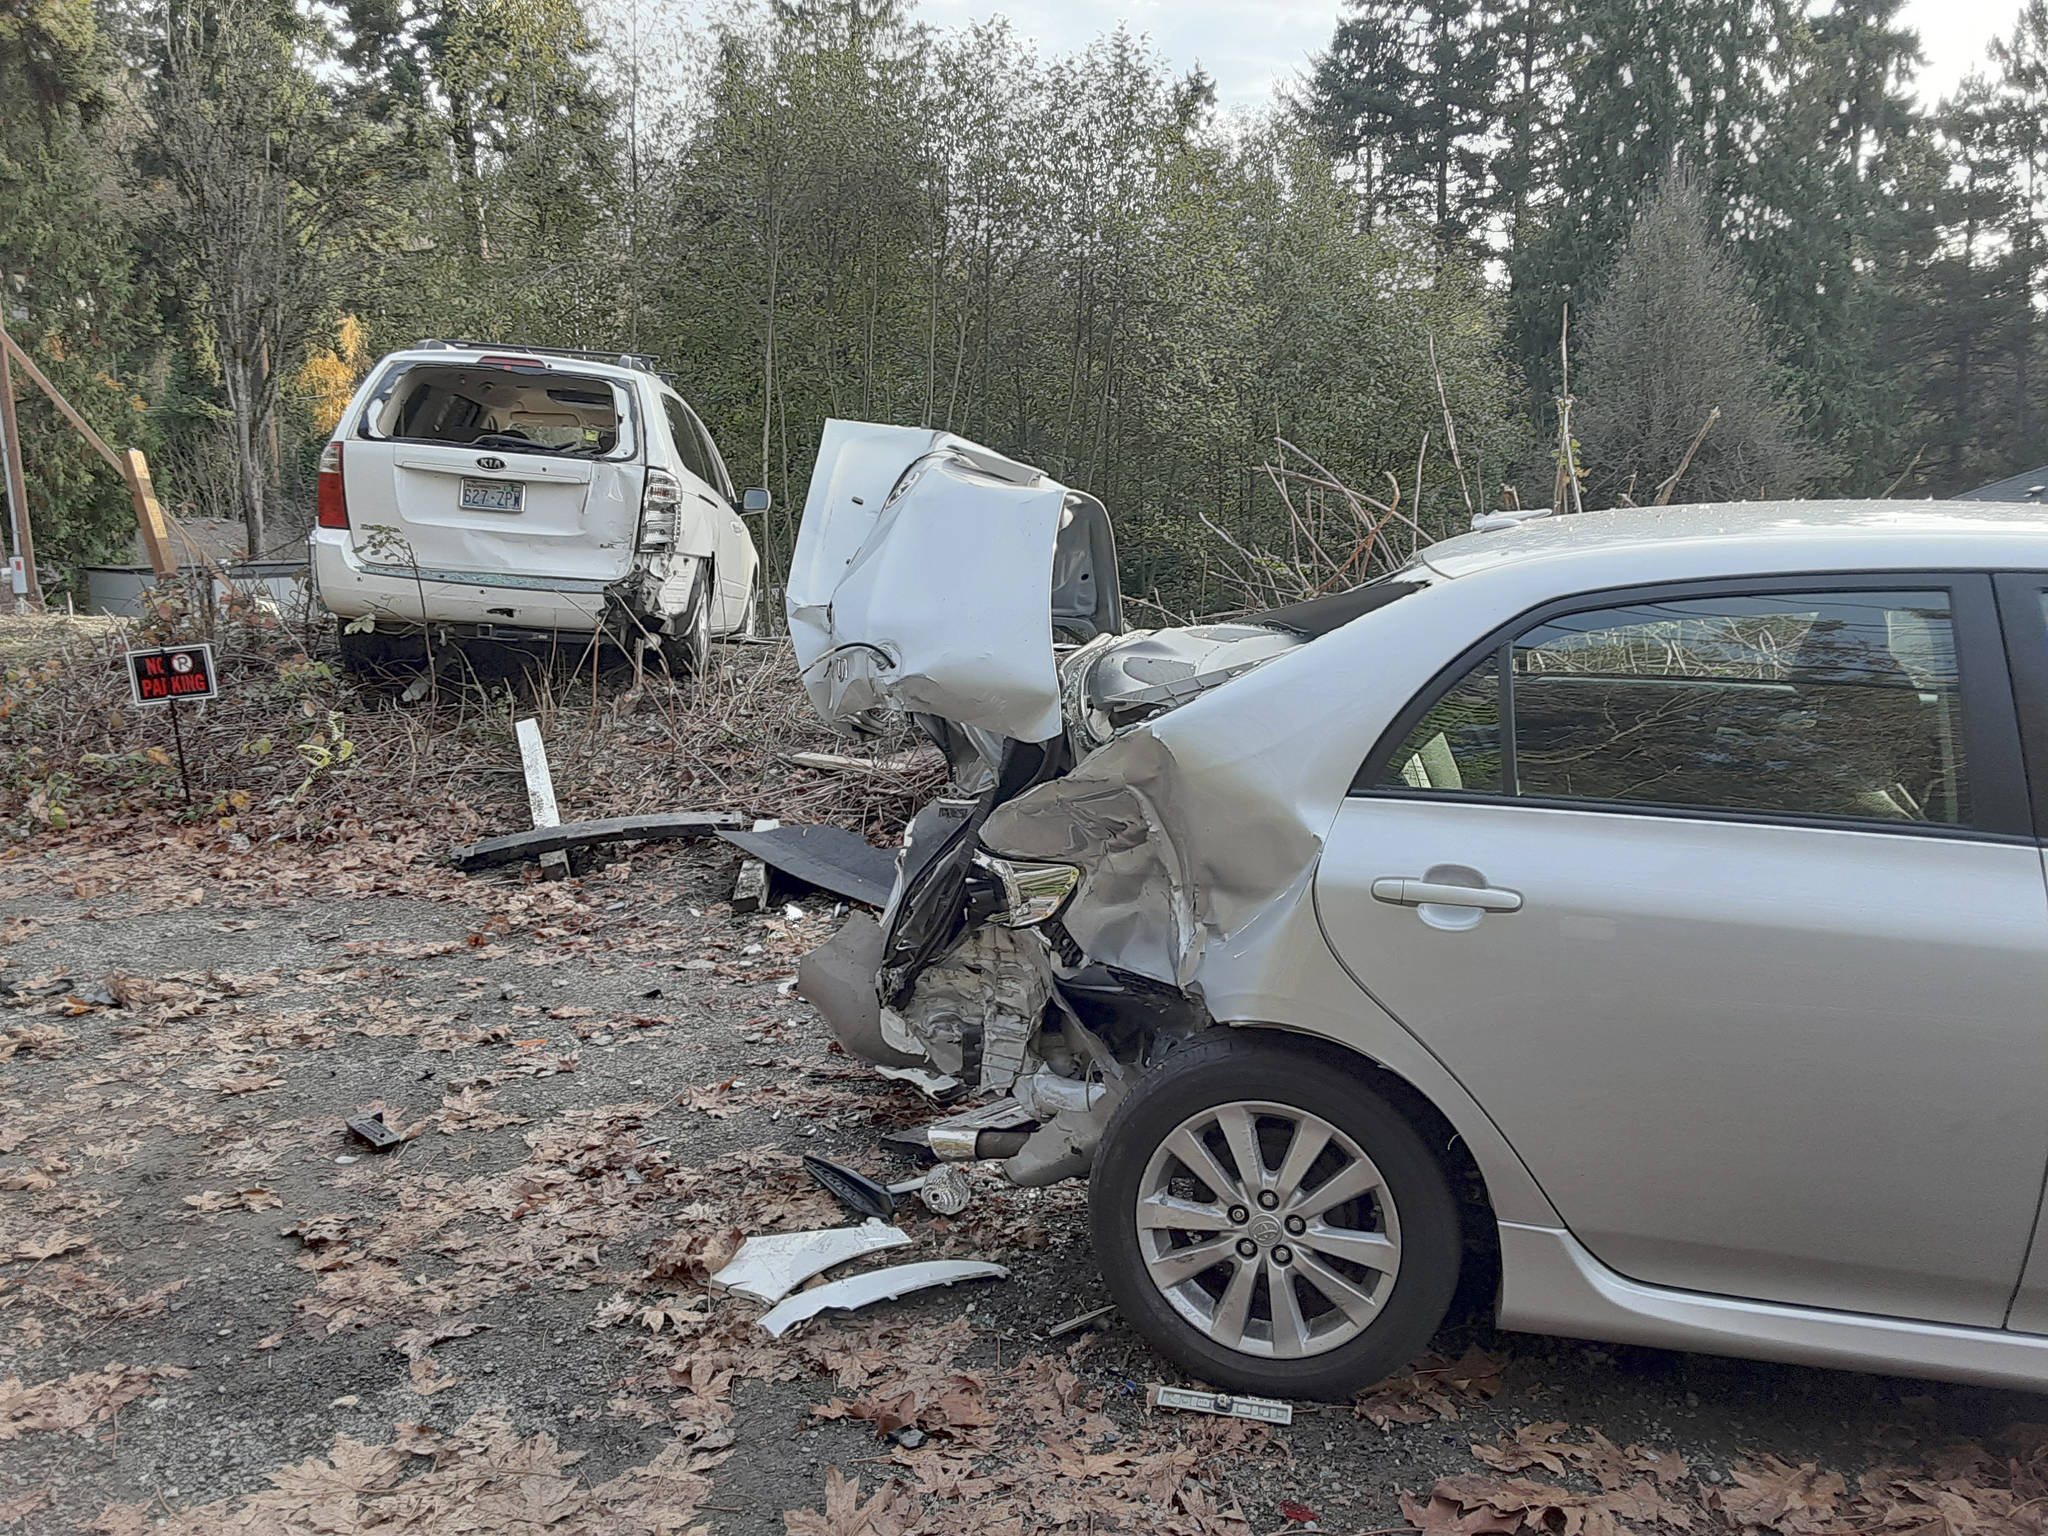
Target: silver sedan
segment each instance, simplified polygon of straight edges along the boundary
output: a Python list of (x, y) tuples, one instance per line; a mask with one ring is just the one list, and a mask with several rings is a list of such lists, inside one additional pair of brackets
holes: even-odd
[(909, 827), (896, 892), (880, 923), (858, 919), (806, 963), (802, 985), (848, 1048), (970, 1101), (927, 1133), (938, 1157), (994, 1159), (1020, 1184), (1088, 1176), (1095, 1251), (1119, 1309), (1167, 1355), (1209, 1383), (1278, 1396), (1340, 1396), (1404, 1365), (1440, 1323), (1464, 1264), (1497, 1265), (1503, 1327), (2005, 1385), (2048, 1386), (2048, 1242), (2037, 1241), (2048, 1160), (2048, 515), (1995, 504), (1795, 503), (1636, 509), (1531, 520), (1438, 543), (1390, 577), (1317, 602), (1190, 630), (1125, 631), (1103, 508), (1029, 468), (937, 432), (832, 423), (788, 589), (792, 627), (818, 708), (853, 731), (908, 714), (950, 753), (953, 785)]

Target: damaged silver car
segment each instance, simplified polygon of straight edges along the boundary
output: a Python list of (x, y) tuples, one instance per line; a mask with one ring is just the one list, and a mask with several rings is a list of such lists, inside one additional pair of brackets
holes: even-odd
[(1523, 521), (1444, 542), (1364, 587), (1226, 623), (1126, 632), (1105, 508), (1033, 469), (941, 431), (829, 423), (788, 584), (790, 625), (815, 707), (850, 733), (908, 716), (948, 754), (950, 787), (911, 821), (881, 921), (857, 917), (804, 963), (800, 983), (849, 1052), (955, 1090), (969, 1103), (926, 1133), (940, 1159), (994, 1161), (1025, 1186), (1087, 1175), (1095, 1250), (1120, 1311), (1163, 1352), (1209, 1383), (1277, 1396), (1342, 1396), (1404, 1365), (1441, 1322), (1463, 1270), (1493, 1278), (1503, 1327), (2032, 1388), (2048, 1385), (2048, 1244), (2035, 1241), (2048, 1162), (2047, 903), (2035, 786), (2048, 785), (2048, 522), (2034, 509), (1843, 503), (1640, 509)]

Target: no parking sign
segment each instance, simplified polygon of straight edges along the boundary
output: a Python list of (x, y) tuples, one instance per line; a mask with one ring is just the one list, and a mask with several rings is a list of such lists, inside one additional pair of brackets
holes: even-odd
[(198, 644), (130, 651), (126, 653), (134, 702), (138, 705), (148, 705), (217, 698), (218, 684), (210, 644)]

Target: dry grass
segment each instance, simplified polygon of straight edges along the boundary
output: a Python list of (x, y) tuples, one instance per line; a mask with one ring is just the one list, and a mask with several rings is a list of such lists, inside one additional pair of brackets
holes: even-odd
[[(159, 613), (140, 623), (0, 619), (0, 820), (17, 834), (135, 816), (222, 820), (251, 836), (315, 837), (339, 822), (422, 820), (509, 830), (526, 824), (526, 799), (512, 727), (523, 716), (540, 719), (565, 819), (682, 809), (725, 810), (798, 822), (829, 821), (888, 838), (942, 780), (936, 753), (910, 771), (830, 774), (790, 767), (781, 756), (808, 748), (882, 758), (915, 744), (906, 736), (863, 746), (836, 737), (809, 711), (787, 643), (717, 647), (713, 673), (697, 680), (650, 674), (636, 688), (626, 668), (596, 678), (533, 667), (522, 675), (441, 683), (431, 701), (405, 705), (390, 691), (361, 686), (338, 668), (326, 630), (303, 635), (258, 608), (241, 605), (215, 614)], [(194, 794), (184, 800), (169, 712), (131, 704), (121, 652), (171, 640), (211, 640), (223, 686), (220, 700), (181, 708), (179, 724)]]

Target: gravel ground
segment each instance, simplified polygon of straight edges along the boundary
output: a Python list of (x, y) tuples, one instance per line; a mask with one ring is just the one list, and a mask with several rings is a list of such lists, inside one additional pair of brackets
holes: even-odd
[[(1276, 1431), (1145, 1410), (1144, 1386), (1180, 1379), (1116, 1321), (1049, 1341), (1049, 1325), (1101, 1304), (1077, 1187), (1025, 1193), (991, 1186), (962, 1218), (904, 1217), (915, 1245), (888, 1258), (990, 1257), (1011, 1267), (1008, 1282), (927, 1294), (767, 1342), (747, 1305), (700, 1284), (735, 1234), (834, 1221), (787, 1155), (814, 1149), (893, 1175), (877, 1136), (930, 1113), (829, 1050), (822, 1023), (786, 990), (795, 956), (833, 930), (833, 905), (811, 898), (745, 918), (725, 907), (735, 859), (720, 847), (651, 847), (557, 886), (514, 873), (467, 879), (439, 867), (431, 833), (368, 831), (320, 845), (236, 850), (220, 832), (45, 839), (0, 855), (0, 1531), (275, 1530), (860, 1532), (1086, 1530), (1278, 1532), (1313, 1508), (1326, 1531), (1406, 1530), (1401, 1492), (1426, 1500), (1437, 1480), (1517, 1470), (1474, 1455), (1535, 1423), (1687, 1465), (1664, 1489), (1687, 1518), (1811, 1533), (1859, 1528), (1836, 1493), (1773, 1517), (1720, 1502), (1774, 1456), (1820, 1487), (2048, 1414), (2026, 1395), (1495, 1333), (1469, 1304), (1435, 1344), (1441, 1368), (1374, 1399), (1386, 1428), (1346, 1406), (1306, 1406)], [(400, 1152), (371, 1156), (341, 1122), (373, 1107), (411, 1135)], [(1587, 1457), (1521, 1469), (1564, 1488), (1597, 1489)], [(486, 1464), (525, 1503), (494, 1506), (453, 1477)], [(930, 1437), (923, 1451), (880, 1438), (895, 1398)], [(1570, 1508), (1528, 1522), (1562, 1536), (1617, 1530)], [(865, 1509), (828, 1486), (834, 1472), (863, 1481)]]

